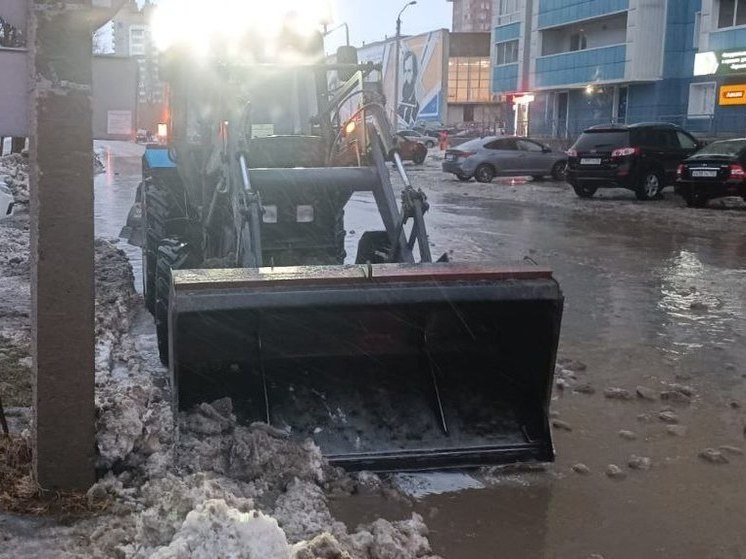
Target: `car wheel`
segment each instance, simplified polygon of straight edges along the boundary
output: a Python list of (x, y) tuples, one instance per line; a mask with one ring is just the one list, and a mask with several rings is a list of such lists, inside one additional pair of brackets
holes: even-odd
[(583, 198), (589, 198), (593, 197), (597, 190), (596, 187), (589, 186), (581, 184), (576, 184), (578, 185), (573, 185), (573, 189), (578, 197)]
[(635, 192), (637, 199), (643, 201), (651, 200), (657, 198), (660, 194), (663, 188), (663, 181), (662, 174), (655, 170), (650, 170), (644, 173)]
[(485, 164), (480, 164), (475, 171), (474, 176), (478, 182), (483, 183), (488, 183), (492, 181), (495, 176), (495, 171), (491, 165)]
[(703, 194), (696, 192), (688, 192), (684, 197), (687, 206), (693, 208), (702, 208), (706, 206), (707, 202), (707, 198)]
[(471, 177), (461, 173), (455, 175), (457, 177), (459, 181), (463, 182), (467, 182), (471, 180)]
[(428, 149), (433, 148), (435, 145), (436, 144), (432, 141), (427, 141), (426, 144), (425, 144)]
[(550, 173), (553, 179), (557, 181), (564, 181), (566, 177), (567, 161), (557, 161), (553, 166)]

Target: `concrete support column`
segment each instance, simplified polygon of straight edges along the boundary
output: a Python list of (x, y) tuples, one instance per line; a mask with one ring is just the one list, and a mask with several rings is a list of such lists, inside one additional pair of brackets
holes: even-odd
[(91, 123), (92, 39), (90, 16), (91, 0), (57, 2), (29, 0), (30, 115), (32, 314), (34, 370), (35, 432), (34, 464), (37, 481), (46, 489), (86, 489), (95, 481), (94, 462), (94, 295), (92, 129)]

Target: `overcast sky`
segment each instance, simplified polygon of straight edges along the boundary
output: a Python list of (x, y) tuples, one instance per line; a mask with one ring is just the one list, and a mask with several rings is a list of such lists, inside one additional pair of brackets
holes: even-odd
[[(349, 25), (351, 42), (354, 46), (360, 46), (363, 41), (367, 43), (383, 40), (386, 35), (395, 36), (397, 14), (409, 0), (331, 0), (337, 24), (345, 22)], [(402, 33), (411, 35), (442, 28), (451, 29), (452, 3), (445, 0), (418, 0), (418, 4), (408, 7), (402, 16)], [(345, 36), (344, 30), (340, 29), (327, 38), (326, 47), (328, 52), (334, 52), (337, 46), (344, 44)], [(144, 0), (137, 0), (142, 6)]]
[[(385, 35), (391, 36), (395, 35), (397, 14), (408, 0), (335, 0), (335, 16), (339, 23), (345, 22), (349, 25), (352, 44), (358, 46), (364, 41), (368, 43), (384, 39)], [(408, 7), (402, 16), (402, 33), (411, 35), (442, 28), (451, 29), (452, 3), (442, 0), (418, 0), (418, 4)], [(344, 44), (344, 30), (339, 30), (327, 38), (327, 50), (332, 51), (339, 45)]]

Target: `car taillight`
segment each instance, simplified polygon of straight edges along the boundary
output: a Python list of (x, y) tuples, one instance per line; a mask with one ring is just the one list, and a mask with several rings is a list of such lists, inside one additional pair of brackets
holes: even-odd
[(640, 151), (639, 147), (625, 147), (623, 148), (619, 148), (612, 151), (612, 158), (622, 157), (626, 156), (639, 155)]
[(738, 178), (742, 179), (746, 178), (746, 172), (741, 164), (732, 164), (729, 166), (730, 176), (732, 178)]
[(569, 149), (566, 151), (566, 155), (569, 157), (576, 157), (578, 156), (578, 152), (574, 149)]
[(463, 158), (467, 158), (471, 156), (476, 155), (476, 152), (458, 152), (457, 155), (457, 157)]
[(678, 178), (682, 177), (684, 173), (685, 167), (683, 164), (679, 164), (677, 168), (676, 174)]

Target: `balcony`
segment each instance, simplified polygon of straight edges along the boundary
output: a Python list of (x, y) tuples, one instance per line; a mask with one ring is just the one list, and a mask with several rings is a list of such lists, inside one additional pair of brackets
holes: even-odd
[(606, 15), (626, 11), (629, 7), (629, 0), (540, 0), (538, 22), (539, 29), (567, 24), (579, 21), (595, 18)]
[(493, 67), (492, 93), (514, 92), (518, 89), (519, 64), (517, 63)]
[(535, 88), (544, 88), (605, 82), (623, 79), (625, 74), (626, 54), (626, 44), (616, 45), (540, 57), (536, 59)]

